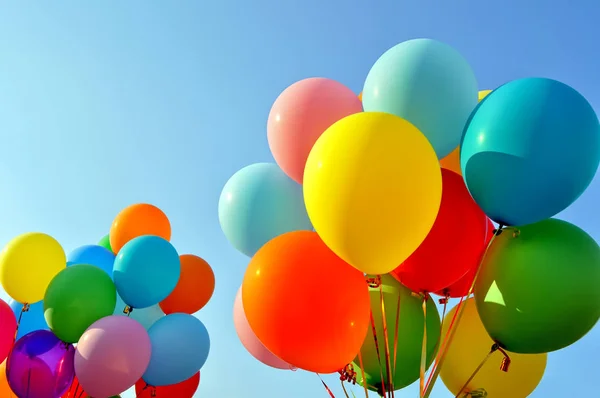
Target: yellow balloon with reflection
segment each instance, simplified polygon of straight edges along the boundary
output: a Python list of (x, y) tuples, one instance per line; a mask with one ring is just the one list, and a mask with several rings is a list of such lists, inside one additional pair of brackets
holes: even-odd
[(6, 374), (6, 360), (0, 364), (0, 397), (5, 398), (17, 398), (17, 397), (12, 390), (8, 382)]
[(440, 207), (442, 187), (441, 170), (435, 152), (425, 136), (413, 125), (405, 120), (390, 114), (374, 112), (362, 112), (347, 117), (337, 122), (324, 132), (315, 144), (308, 158), (305, 168), (303, 186), (306, 207), (315, 230), (333, 252), (360, 271), (371, 274), (386, 274), (394, 269), (414, 252), (423, 241), (432, 227)]
[[(452, 171), (462, 176), (462, 173), (460, 163), (460, 147), (457, 147), (449, 154), (440, 161), (440, 164), (442, 168)], [(483, 100), (488, 94), (492, 92), (492, 90), (481, 90), (478, 95), (479, 101)]]
[(64, 250), (56, 240), (47, 234), (39, 233), (26, 233), (15, 238), (0, 252), (0, 282), (8, 295), (18, 302), (32, 304), (43, 299), (46, 289), (53, 277), (66, 267), (66, 258)]
[[(440, 371), (440, 376), (443, 382), (453, 395), (457, 395), (484, 358), (488, 355), (494, 342), (487, 333), (479, 317), (474, 299), (470, 298), (464, 302), (464, 311), (449, 347)], [(495, 351), (462, 393), (482, 389), (486, 391), (488, 398), (524, 398), (530, 395), (540, 383), (545, 371), (547, 360), (547, 354), (518, 354), (508, 352), (510, 363), (507, 373), (501, 370), (503, 355), (500, 351)], [(450, 324), (457, 310), (456, 306), (445, 316), (442, 336), (446, 336)]]

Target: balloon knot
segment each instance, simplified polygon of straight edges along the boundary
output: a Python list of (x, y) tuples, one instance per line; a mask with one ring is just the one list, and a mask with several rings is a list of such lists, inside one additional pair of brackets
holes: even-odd
[(356, 383), (357, 372), (355, 371), (353, 366), (352, 364), (347, 364), (343, 369), (337, 370), (340, 375), (340, 379), (342, 382), (346, 381), (355, 385)]
[(366, 282), (370, 288), (376, 288), (380, 287), (382, 282), (381, 280), (381, 276), (379, 275), (377, 275), (377, 276), (369, 278), (367, 276), (366, 281)]
[(157, 392), (155, 387), (151, 387), (151, 397), (155, 397), (157, 396)]
[(518, 238), (520, 235), (520, 231), (519, 229), (515, 229), (513, 232), (513, 238)]
[(446, 289), (442, 292), (444, 295), (445, 296), (439, 299), (439, 304), (445, 305), (448, 304), (450, 297), (449, 293), (447, 289)]
[(128, 305), (124, 308), (123, 313), (129, 316), (133, 311), (133, 307), (132, 307)]
[(424, 301), (427, 301), (428, 299), (428, 297), (426, 293), (420, 292), (411, 292), (411, 296), (420, 298), (421, 299)]
[(30, 309), (30, 304), (26, 303), (24, 303), (22, 308), (22, 312), (28, 312)]
[(465, 394), (463, 397), (467, 398), (486, 398), (488, 395), (486, 390), (482, 388), (474, 390), (473, 390), (466, 393)]

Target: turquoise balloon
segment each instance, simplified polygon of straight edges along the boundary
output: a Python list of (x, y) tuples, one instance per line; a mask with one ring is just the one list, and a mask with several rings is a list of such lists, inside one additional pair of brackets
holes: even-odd
[(219, 202), (219, 219), (222, 230), (229, 241), (237, 250), (250, 257), (267, 242), (280, 235), (288, 232), (302, 230), (313, 230), (305, 208), (302, 187), (286, 175), (277, 165), (269, 163), (260, 163), (245, 167), (233, 175), (223, 188)]
[(128, 315), (125, 311), (127, 305), (117, 293), (117, 299), (116, 304), (113, 315), (118, 316), (128, 316), (133, 319), (139, 322), (147, 330), (156, 322), (160, 319), (166, 315), (161, 309), (159, 303), (149, 307), (135, 309)]
[(498, 223), (506, 225), (522, 225), (534, 223), (552, 217), (565, 209), (579, 197), (592, 181), (600, 162), (600, 124), (594, 111), (585, 98), (572, 88), (560, 82), (544, 78), (527, 78), (509, 82), (490, 93), (474, 111), (466, 127), (461, 145), (461, 167), (464, 179), (473, 198), (489, 217)]
[(372, 67), (365, 81), (362, 100), (364, 111), (391, 113), (412, 123), (426, 136), (440, 159), (452, 152), (459, 144), (466, 121), (478, 102), (478, 84), (473, 71), (467, 61), (453, 48), (443, 43), (429, 39), (416, 39), (400, 43), (383, 54)]

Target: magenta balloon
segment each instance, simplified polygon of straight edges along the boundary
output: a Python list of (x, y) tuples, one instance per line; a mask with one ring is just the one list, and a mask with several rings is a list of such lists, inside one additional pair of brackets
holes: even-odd
[(241, 291), (241, 286), (235, 300), (233, 313), (235, 329), (242, 344), (251, 355), (264, 364), (277, 369), (294, 369), (294, 367), (280, 359), (270, 352), (258, 339), (251, 328), (247, 320), (243, 307)]
[(62, 342), (50, 331), (42, 330), (32, 332), (24, 336), (17, 341), (8, 357), (6, 367), (6, 375), (9, 386), (18, 397), (37, 398), (60, 397), (70, 388), (74, 375), (74, 356), (75, 350), (72, 345)]
[(12, 347), (17, 328), (17, 322), (14, 313), (9, 304), (2, 300), (0, 300), (0, 363), (6, 359)]
[(97, 321), (88, 328), (81, 337), (77, 345), (75, 356), (75, 373), (80, 384), (89, 396), (96, 397), (109, 397), (117, 395), (132, 387), (143, 375), (150, 361), (151, 349), (151, 343), (146, 329), (138, 322), (128, 317), (116, 316), (108, 316)]

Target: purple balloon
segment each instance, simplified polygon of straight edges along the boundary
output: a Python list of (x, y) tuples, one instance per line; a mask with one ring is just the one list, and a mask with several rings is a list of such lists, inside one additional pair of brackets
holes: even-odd
[(39, 330), (30, 333), (22, 337), (17, 341), (8, 357), (6, 367), (6, 374), (8, 383), (15, 394), (20, 397), (35, 398), (59, 398), (69, 389), (74, 377), (74, 358), (75, 350), (73, 346), (58, 339), (51, 331)]

